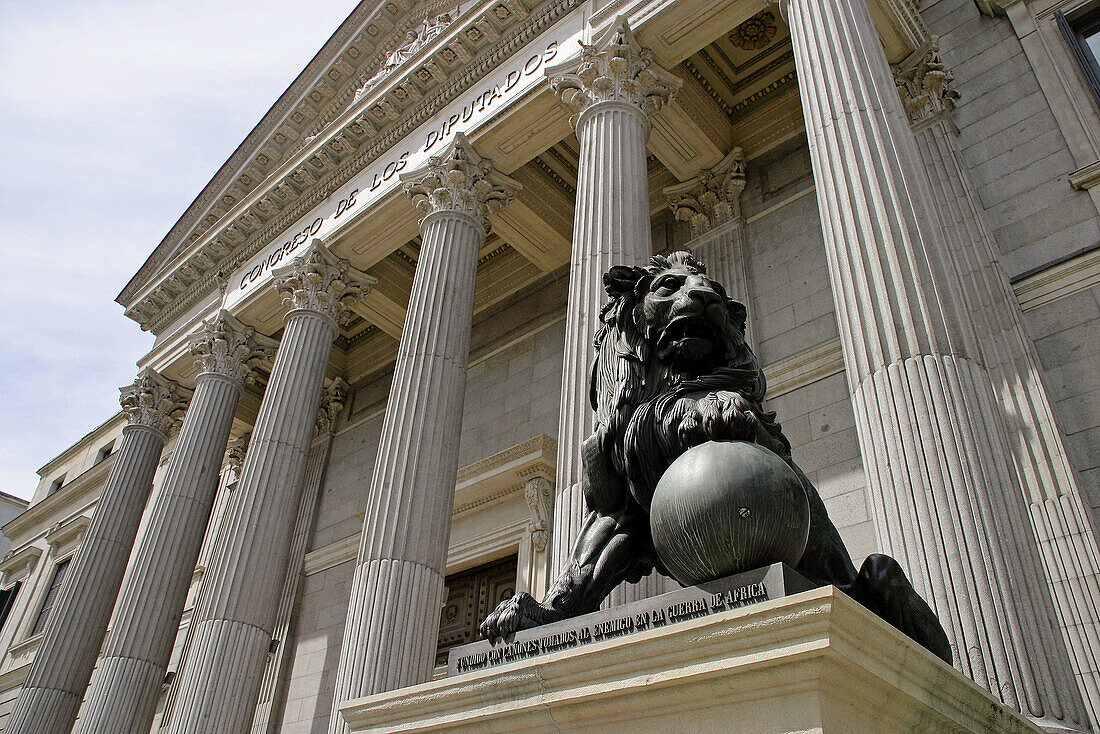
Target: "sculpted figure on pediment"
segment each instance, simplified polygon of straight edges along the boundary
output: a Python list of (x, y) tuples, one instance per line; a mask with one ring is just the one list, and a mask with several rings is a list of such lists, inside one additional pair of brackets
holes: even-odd
[(431, 18), (426, 21), (424, 30), (419, 47), (421, 47), (433, 39), (441, 33), (454, 21), (451, 13), (444, 13), (434, 18)]
[(377, 72), (356, 91), (355, 100), (360, 98), (394, 70), (414, 55), (425, 45), (445, 30), (453, 21), (456, 14), (452, 11), (426, 20), (421, 26), (409, 31), (401, 45), (388, 56)]

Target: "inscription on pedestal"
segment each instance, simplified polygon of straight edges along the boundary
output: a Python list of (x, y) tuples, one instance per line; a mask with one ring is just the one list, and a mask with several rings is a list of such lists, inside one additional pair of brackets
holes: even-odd
[(769, 566), (700, 585), (681, 589), (607, 610), (596, 612), (536, 628), (518, 632), (502, 641), (481, 641), (453, 648), (449, 653), (447, 674), (451, 676), (514, 662), (652, 629), (778, 598), (813, 588), (811, 583), (784, 563)]

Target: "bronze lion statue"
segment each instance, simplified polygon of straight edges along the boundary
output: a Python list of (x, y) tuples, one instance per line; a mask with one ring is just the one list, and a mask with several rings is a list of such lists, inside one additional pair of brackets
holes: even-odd
[(653, 257), (647, 268), (614, 266), (602, 278), (610, 301), (602, 308), (590, 381), (590, 400), (596, 415), (596, 429), (582, 446), (582, 488), (588, 512), (568, 565), (541, 603), (524, 593), (500, 604), (481, 625), (481, 634), (490, 639), (597, 610), (609, 593), (623, 581), (635, 582), (655, 570), (667, 576), (650, 538), (649, 507), (657, 482), (671, 463), (689, 448), (713, 440), (747, 440), (771, 450), (791, 466), (803, 483), (810, 507), (809, 542), (796, 570), (817, 585), (834, 584), (948, 663), (952, 657), (948, 639), (931, 609), (917, 594), (896, 561), (884, 555), (871, 555), (858, 573), (816, 489), (792, 459), (790, 446), (774, 414), (763, 409), (766, 381), (757, 359), (745, 340), (746, 308), (706, 275), (706, 267), (687, 252)]

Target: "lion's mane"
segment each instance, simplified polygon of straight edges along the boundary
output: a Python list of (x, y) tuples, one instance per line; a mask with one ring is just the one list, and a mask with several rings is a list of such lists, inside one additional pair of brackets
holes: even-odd
[[(670, 464), (689, 447), (679, 435), (680, 424), (704, 396), (722, 391), (738, 393), (746, 400), (760, 426), (774, 439), (785, 459), (790, 459), (790, 448), (773, 413), (765, 412), (761, 405), (767, 386), (758, 361), (744, 338), (745, 306), (727, 298), (729, 322), (718, 325), (726, 347), (721, 364), (709, 365), (703, 374), (681, 373), (659, 355), (654, 347), (661, 324), (645, 323), (645, 309), (639, 308), (653, 280), (674, 267), (705, 276), (706, 268), (688, 253), (678, 252), (667, 257), (655, 256), (646, 268), (613, 268), (603, 279), (611, 299), (601, 311), (601, 324), (594, 341), (596, 356), (590, 377), (590, 399), (596, 414), (596, 432), (615, 479), (610, 485), (626, 486), (634, 501), (647, 511), (656, 483)], [(622, 497), (587, 497), (594, 509), (610, 510)]]

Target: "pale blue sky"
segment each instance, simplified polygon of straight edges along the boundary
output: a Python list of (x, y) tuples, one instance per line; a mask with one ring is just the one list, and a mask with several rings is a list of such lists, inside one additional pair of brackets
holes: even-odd
[(133, 380), (136, 360), (151, 346), (152, 337), (127, 318), (113, 299), (212, 175), (355, 6), (355, 0), (173, 0), (59, 1), (0, 0), (0, 255), (6, 268), (0, 311), (0, 490), (28, 498), (37, 486), (37, 469), (118, 410), (118, 387)]

